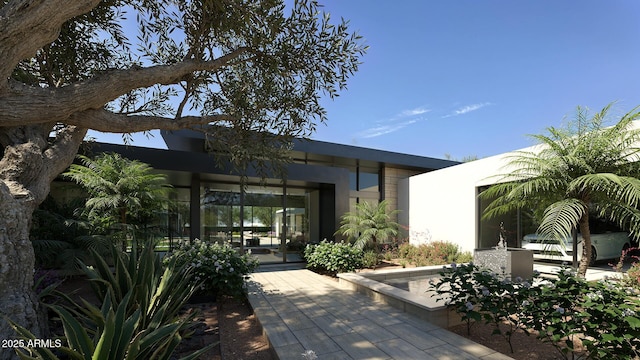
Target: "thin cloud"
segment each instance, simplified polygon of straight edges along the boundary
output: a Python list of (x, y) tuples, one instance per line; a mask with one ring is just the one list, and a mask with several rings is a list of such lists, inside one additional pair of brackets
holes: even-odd
[(447, 115), (443, 116), (444, 118), (466, 114), (470, 112), (478, 110), (487, 106), (491, 105), (490, 101), (485, 103), (480, 103), (468, 105), (460, 108)]
[(382, 125), (367, 129), (359, 133), (360, 137), (365, 138), (371, 138), (380, 136), (394, 132), (402, 129), (412, 124), (417, 122), (417, 120), (410, 120), (402, 122), (386, 125)]
[(372, 138), (395, 132), (404, 128), (421, 120), (420, 116), (431, 111), (431, 110), (424, 107), (418, 107), (413, 109), (403, 110), (391, 118), (381, 121), (377, 121), (375, 126), (360, 132), (358, 135), (362, 138)]
[(420, 115), (431, 111), (431, 110), (423, 108), (424, 107), (419, 107), (419, 108), (408, 110), (403, 111), (396, 117), (407, 117)]

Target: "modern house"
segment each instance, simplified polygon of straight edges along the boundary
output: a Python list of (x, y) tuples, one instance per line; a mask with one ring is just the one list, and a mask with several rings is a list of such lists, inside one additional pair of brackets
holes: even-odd
[[(401, 209), (408, 201), (408, 196), (398, 184), (412, 176), (426, 173), (458, 164), (458, 162), (311, 140), (296, 140), (291, 155), (293, 162), (287, 165), (287, 179), (270, 178), (262, 183), (255, 173), (249, 172), (246, 192), (240, 192), (240, 175), (217, 167), (214, 157), (206, 151), (204, 135), (188, 130), (161, 133), (169, 149), (157, 149), (98, 143), (91, 146), (91, 153), (112, 152), (150, 164), (155, 170), (166, 174), (175, 191), (176, 210), (167, 212), (164, 227), (169, 241), (186, 238), (230, 242), (235, 246), (251, 250), (264, 262), (286, 262), (300, 260), (299, 251), (306, 243), (317, 243), (324, 239), (332, 239), (339, 225), (340, 217), (358, 202), (387, 200), (392, 209)], [(63, 193), (64, 182), (53, 183), (52, 194)], [(400, 224), (408, 224), (408, 212), (402, 211), (399, 216)]]
[(519, 240), (527, 233), (535, 232), (536, 228), (530, 219), (519, 212), (490, 220), (482, 220), (482, 213), (487, 204), (479, 199), (478, 194), (487, 187), (499, 181), (502, 174), (507, 173), (508, 157), (513, 153), (506, 153), (461, 164), (425, 174), (416, 175), (402, 181), (401, 185), (410, 195), (406, 209), (409, 214), (410, 242), (416, 245), (429, 240), (443, 240), (458, 244), (464, 252), (480, 248), (489, 248), (497, 245), (502, 224), (507, 236), (507, 246), (512, 247), (519, 247)]
[[(523, 152), (528, 153), (540, 151), (542, 144), (526, 148), (414, 176), (401, 182), (400, 187), (410, 194), (408, 204), (404, 207), (409, 215), (410, 243), (417, 244), (429, 240), (443, 240), (458, 244), (464, 252), (476, 249), (487, 249), (497, 245), (501, 234), (506, 237), (507, 247), (520, 248), (525, 235), (536, 233), (538, 225), (532, 211), (520, 210), (491, 219), (483, 219), (482, 214), (490, 201), (478, 197), (483, 190), (500, 181), (504, 181), (505, 175), (510, 173), (509, 162), (515, 154)], [(605, 224), (609, 227), (607, 232), (621, 232), (614, 224)], [(622, 246), (613, 250), (614, 255), (619, 256)], [(638, 238), (630, 240), (632, 245), (637, 242)], [(635, 122), (634, 127), (640, 127), (640, 122)], [(597, 254), (605, 256), (602, 251)]]

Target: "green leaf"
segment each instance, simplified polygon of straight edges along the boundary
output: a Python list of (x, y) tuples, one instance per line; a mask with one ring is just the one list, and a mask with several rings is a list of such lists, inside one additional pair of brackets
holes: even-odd
[(640, 319), (639, 319), (636, 317), (631, 316), (628, 316), (624, 317), (624, 319), (629, 325), (632, 329), (640, 329)]
[(67, 339), (70, 348), (79, 352), (84, 360), (89, 360), (94, 352), (95, 346), (92, 340), (88, 335), (86, 331), (80, 323), (65, 309), (59, 306), (52, 306), (52, 309), (61, 317), (63, 325), (65, 336)]

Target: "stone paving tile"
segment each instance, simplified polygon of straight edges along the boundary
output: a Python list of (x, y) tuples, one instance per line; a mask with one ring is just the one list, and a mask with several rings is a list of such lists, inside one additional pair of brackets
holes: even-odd
[(376, 344), (376, 346), (389, 355), (394, 359), (404, 359), (437, 360), (433, 357), (426, 352), (419, 349), (403, 339), (395, 338), (393, 339), (387, 340)]
[(425, 350), (428, 349), (445, 344), (445, 341), (433, 336), (425, 336), (425, 333), (421, 331), (409, 324), (402, 323), (393, 325), (389, 326), (386, 326), (386, 329), (400, 338), (405, 340), (409, 342), (421, 350)]
[(340, 289), (337, 284), (307, 270), (290, 270), (288, 271), (254, 273), (248, 285), (249, 299), (271, 345), (281, 359), (301, 359), (304, 350), (314, 350), (321, 360), (332, 359), (350, 360), (357, 359), (428, 359), (435, 358), (439, 360), (462, 359), (504, 360), (510, 358), (385, 304), (375, 302), (366, 296), (344, 289)]
[(289, 300), (284, 297), (283, 297), (277, 296), (279, 297), (275, 297), (268, 299), (268, 301), (273, 309), (278, 313), (283, 312), (292, 311), (290, 310), (295, 309), (295, 305)]
[(323, 360), (353, 360), (353, 358), (343, 351), (338, 351), (338, 352), (327, 354), (323, 354), (321, 358)]
[(495, 353), (495, 351), (491, 349), (476, 343), (468, 339), (444, 329), (436, 329), (427, 333), (457, 347), (463, 351), (471, 354), (477, 357), (481, 357), (489, 355)]
[(306, 351), (301, 344), (296, 342), (296, 343), (277, 347), (273, 347), (277, 354), (279, 359), (283, 360), (290, 359), (303, 359), (302, 354)]
[(259, 319), (261, 323), (270, 324), (277, 324), (278, 322), (282, 322), (282, 318), (274, 311), (270, 308), (266, 309), (267, 308), (260, 308), (258, 309), (254, 309), (254, 311), (259, 318)]
[(372, 321), (368, 319), (363, 319), (345, 323), (354, 330), (353, 331), (361, 335), (366, 339), (371, 342), (376, 343), (383, 341), (392, 339), (398, 337), (387, 330), (383, 327)]
[(298, 340), (293, 333), (283, 322), (279, 321), (274, 321), (270, 323), (268, 322), (261, 322), (263, 329), (267, 333), (269, 341), (275, 349), (287, 345), (295, 344), (299, 343)]
[(313, 322), (328, 335), (331, 336), (346, 334), (352, 332), (352, 329), (333, 315), (329, 315), (325, 316), (311, 318)]
[(354, 359), (384, 360), (392, 358), (389, 355), (364, 338), (360, 335), (355, 333), (346, 334), (337, 336), (332, 336), (332, 338), (346, 353)]
[(321, 331), (316, 328), (311, 328), (295, 331), (294, 330), (294, 335), (298, 338), (303, 347), (308, 350), (312, 350), (320, 357), (324, 359), (324, 354), (336, 353), (342, 350), (331, 338)]
[(481, 358), (481, 359), (486, 360), (513, 360), (513, 358), (498, 352), (495, 352), (482, 357)]
[(327, 316), (331, 315), (330, 314), (327, 310), (312, 303), (307, 303), (309, 304), (301, 305), (297, 305), (297, 308), (306, 315), (311, 318)]
[(347, 308), (343, 307), (337, 307), (332, 310), (331, 313), (334, 316), (344, 321), (353, 321), (362, 320), (366, 317), (356, 309)]
[(440, 329), (442, 329), (438, 326), (405, 313), (402, 313), (397, 316), (398, 321), (399, 319), (401, 323), (409, 324), (413, 326), (422, 331), (428, 332), (429, 331)]
[(281, 312), (279, 315), (285, 323), (289, 329), (295, 332), (297, 330), (312, 328), (316, 328), (316, 324), (312, 320), (299, 310), (295, 309), (293, 311)]
[(379, 307), (381, 308), (375, 309), (370, 308), (362, 311), (362, 315), (366, 318), (373, 321), (377, 323), (383, 323), (386, 325), (391, 325), (396, 324), (403, 323), (403, 319), (399, 317), (399, 313), (397, 313), (395, 308), (388, 308), (384, 306)]
[(474, 360), (478, 359), (478, 357), (463, 351), (458, 347), (447, 343), (440, 346), (435, 347), (428, 350), (428, 353), (439, 360)]

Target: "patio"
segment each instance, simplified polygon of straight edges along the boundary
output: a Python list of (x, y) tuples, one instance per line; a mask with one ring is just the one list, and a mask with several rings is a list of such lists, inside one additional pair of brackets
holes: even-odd
[(321, 359), (438, 359), (443, 360), (466, 359), (509, 359), (511, 358), (387, 305), (375, 302), (366, 296), (340, 287), (338, 282), (295, 265), (279, 266), (261, 266), (258, 272), (252, 274), (249, 283), (249, 300), (269, 342), (271, 347), (280, 359), (302, 359), (304, 351), (311, 350)]

